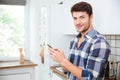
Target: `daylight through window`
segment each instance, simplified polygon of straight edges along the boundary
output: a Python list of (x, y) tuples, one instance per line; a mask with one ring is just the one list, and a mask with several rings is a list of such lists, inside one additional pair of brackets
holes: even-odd
[(19, 56), (19, 53), (18, 48), (20, 47), (24, 48), (24, 39), (25, 41), (24, 34), (24, 10), (25, 6), (11, 5), (0, 5), (0, 58), (3, 57), (15, 57)]

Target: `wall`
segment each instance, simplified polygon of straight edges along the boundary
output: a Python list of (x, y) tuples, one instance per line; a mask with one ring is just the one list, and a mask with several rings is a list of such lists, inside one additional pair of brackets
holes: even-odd
[(118, 4), (120, 1), (118, 0), (97, 0), (94, 2), (92, 2), (93, 7), (94, 11), (93, 15), (94, 13), (94, 22), (93, 22), (96, 29), (103, 34), (120, 34), (120, 31), (117, 29), (120, 27), (119, 20), (120, 22), (120, 17), (119, 13), (120, 15), (120, 10), (119, 9), (120, 5)]
[(68, 1), (70, 0), (65, 0), (63, 4), (61, 5), (64, 6), (63, 10), (61, 12), (65, 14), (63, 15), (64, 19), (63, 21), (64, 21), (69, 24), (66, 24), (66, 28), (68, 28), (67, 31), (63, 32), (66, 34), (70, 34), (73, 33), (73, 35), (75, 31), (72, 31), (75, 29), (73, 28), (74, 26), (72, 22), (70, 11), (71, 6), (75, 3), (77, 2), (84, 1), (88, 2), (92, 5), (93, 9), (93, 22), (94, 26), (97, 30), (103, 34), (120, 34), (120, 31), (118, 29), (120, 25), (119, 23), (120, 19), (120, 9), (119, 11), (120, 4), (119, 6), (120, 1), (118, 0), (94, 0), (96, 1), (88, 0), (76, 0)]
[(107, 39), (111, 46), (111, 54), (120, 55), (120, 35), (105, 35), (106, 39)]

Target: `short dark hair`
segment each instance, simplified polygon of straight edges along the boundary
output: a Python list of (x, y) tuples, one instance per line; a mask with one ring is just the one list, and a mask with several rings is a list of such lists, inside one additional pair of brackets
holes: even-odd
[(86, 14), (89, 14), (89, 16), (93, 14), (92, 9), (92, 7), (89, 3), (85, 2), (79, 2), (75, 4), (71, 7), (71, 12), (72, 14), (75, 10), (75, 12), (83, 11), (84, 13), (84, 11), (88, 13)]

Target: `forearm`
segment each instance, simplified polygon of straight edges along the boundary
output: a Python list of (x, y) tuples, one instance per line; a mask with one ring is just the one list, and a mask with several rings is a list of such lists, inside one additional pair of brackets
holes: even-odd
[(61, 65), (62, 69), (66, 72), (68, 72), (68, 69)]
[(70, 72), (80, 80), (81, 80), (82, 70), (82, 69), (76, 66), (71, 63), (70, 62), (69, 60), (65, 59), (61, 62), (63, 63), (60, 63), (62, 67), (66, 70)]

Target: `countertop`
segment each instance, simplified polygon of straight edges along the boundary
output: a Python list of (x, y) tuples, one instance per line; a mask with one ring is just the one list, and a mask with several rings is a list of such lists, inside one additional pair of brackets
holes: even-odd
[(52, 66), (50, 67), (53, 72), (57, 75), (64, 80), (68, 80), (67, 75), (66, 75), (62, 72), (61, 72), (60, 68), (62, 67), (59, 65), (55, 65), (57, 66)]
[(13, 68), (26, 67), (33, 67), (38, 65), (33, 63), (29, 60), (25, 60), (23, 64), (19, 64), (21, 63), (18, 61), (0, 61), (0, 69), (4, 69)]

